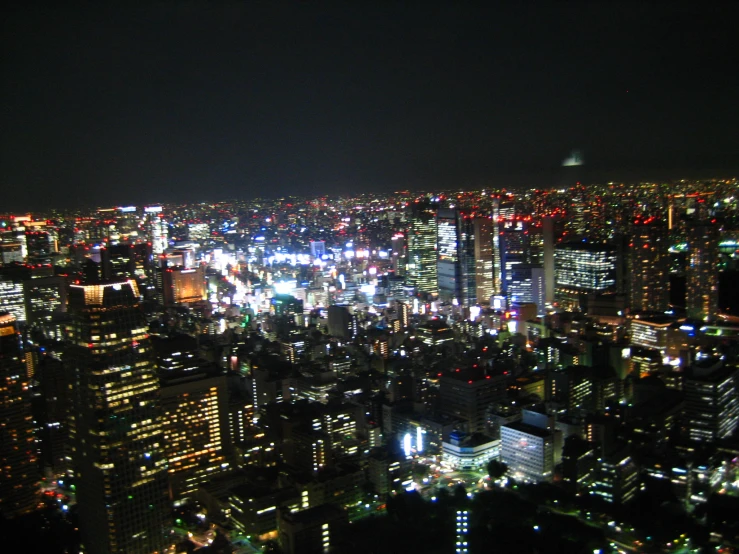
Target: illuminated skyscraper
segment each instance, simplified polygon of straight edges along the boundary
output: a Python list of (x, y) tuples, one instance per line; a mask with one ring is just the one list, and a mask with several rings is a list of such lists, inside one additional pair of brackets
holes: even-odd
[(145, 319), (138, 302), (139, 294), (135, 282), (130, 280), (94, 285), (71, 285), (69, 295), (69, 311), (71, 318), (65, 361), (71, 376), (71, 404), (70, 431), (72, 446), (71, 460), (76, 482), (82, 540), (88, 554), (149, 554), (163, 551), (165, 544), (164, 526), (168, 511), (166, 463), (158, 382), (151, 343), (147, 332)]
[(227, 439), (224, 422), (227, 411), (226, 376), (211, 376), (201, 371), (181, 372), (164, 371), (159, 374), (162, 378), (161, 398), (164, 426), (164, 445), (168, 462), (168, 469), (172, 498), (176, 499), (195, 493), (199, 485), (214, 477), (228, 467), (224, 454), (224, 444)]
[(407, 268), (408, 282), (419, 292), (435, 294), (438, 292), (437, 267), (436, 262), (437, 234), (437, 224), (435, 214), (435, 210), (429, 202), (414, 204), (411, 210), (410, 223), (408, 238), (408, 264)]
[(688, 317), (702, 320), (716, 315), (718, 311), (718, 268), (719, 252), (718, 248), (719, 236), (719, 230), (717, 225), (704, 224), (693, 227), (690, 231), (688, 238), (688, 248), (687, 287), (686, 304)]
[(9, 518), (32, 511), (36, 507), (35, 486), (38, 479), (31, 407), (31, 402), (26, 369), (19, 335), (17, 331), (15, 318), (7, 312), (0, 312), (0, 420), (2, 424), (0, 428), (0, 515)]
[(168, 227), (166, 221), (158, 214), (152, 214), (150, 222), (150, 233), (152, 245), (152, 250), (155, 255), (160, 255), (168, 248)]
[(529, 246), (527, 224), (520, 218), (508, 219), (501, 223), (500, 237), (501, 263), (502, 292), (511, 300), (511, 288), (516, 266), (530, 263)]
[(630, 248), (629, 265), (629, 281), (630, 307), (632, 311), (665, 311), (668, 305), (669, 295), (668, 285), (669, 277), (667, 233), (666, 227), (660, 222), (650, 220), (638, 220), (635, 224)]
[(595, 244), (583, 242), (562, 243), (556, 247), (554, 256), (555, 266), (555, 298), (564, 309), (579, 309), (582, 297), (591, 292), (602, 292), (615, 289), (618, 258), (616, 249), (612, 246), (605, 244)]
[(188, 269), (181, 267), (163, 267), (157, 270), (157, 294), (159, 303), (163, 306), (170, 307), (177, 305), (198, 302), (206, 298), (205, 266), (199, 266), (195, 268)]
[(13, 280), (0, 276), (0, 309), (6, 311), (14, 316), (18, 323), (26, 323), (26, 308), (24, 300), (23, 286), (20, 281)]
[(495, 293), (494, 270), (494, 259), (493, 242), (497, 227), (497, 223), (493, 221), (491, 217), (477, 217), (473, 219), (474, 225), (474, 250), (475, 262), (476, 294), (477, 302), (487, 304), (490, 300), (491, 296)]
[(704, 360), (690, 368), (686, 376), (684, 385), (685, 397), (685, 412), (687, 423), (688, 438), (693, 441), (702, 442), (711, 442), (730, 437), (739, 426), (739, 399), (737, 395), (737, 381), (739, 373), (734, 367), (720, 367), (721, 363), (711, 360)]
[(437, 217), (437, 268), (439, 295), (446, 300), (457, 300), (462, 306), (470, 306), (482, 302), (488, 303), (493, 293), (493, 226), (490, 218), (480, 217), (452, 209), (439, 209)]

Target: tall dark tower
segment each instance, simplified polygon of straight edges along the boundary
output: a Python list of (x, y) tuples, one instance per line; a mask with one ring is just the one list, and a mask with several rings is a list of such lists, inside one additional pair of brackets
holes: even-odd
[(669, 301), (669, 294), (668, 285), (669, 279), (667, 227), (660, 221), (650, 218), (643, 220), (637, 220), (634, 225), (631, 243), (629, 249), (629, 306), (632, 311), (657, 311), (662, 312), (667, 309)]
[(88, 554), (150, 554), (163, 551), (165, 544), (164, 526), (168, 512), (166, 463), (159, 399), (159, 387), (152, 348), (138, 300), (139, 294), (135, 282), (131, 280), (101, 284), (71, 285), (69, 294), (70, 334), (64, 360), (71, 374), (72, 405), (70, 421), (70, 432), (73, 448), (71, 461), (76, 482), (82, 540)]
[(26, 369), (19, 335), (17, 331), (15, 317), (3, 311), (0, 315), (0, 423), (0, 502), (0, 513), (8, 519), (31, 511), (36, 507), (35, 485), (39, 477), (37, 469), (36, 448), (34, 442), (33, 423), (31, 409), (31, 402)]

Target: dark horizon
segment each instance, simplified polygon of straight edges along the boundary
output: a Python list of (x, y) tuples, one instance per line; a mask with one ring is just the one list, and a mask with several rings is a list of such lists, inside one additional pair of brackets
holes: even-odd
[(734, 103), (739, 85), (739, 52), (731, 40), (739, 9), (735, 4), (670, 3), (666, 4), (554, 3), (487, 5), (433, 3), (416, 6), (385, 4), (344, 4), (159, 2), (139, 9), (109, 5), (15, 5), (2, 21), (3, 61), (0, 179), (4, 210), (42, 210), (55, 207), (221, 200), (234, 197), (341, 194), (451, 188), (561, 186), (570, 183), (561, 163), (575, 149), (584, 152), (578, 180), (587, 182), (728, 178), (739, 174), (739, 111)]

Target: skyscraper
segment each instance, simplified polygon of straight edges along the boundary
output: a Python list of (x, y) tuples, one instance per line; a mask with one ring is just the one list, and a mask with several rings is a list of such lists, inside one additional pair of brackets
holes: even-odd
[(645, 220), (637, 220), (634, 225), (633, 235), (630, 247), (629, 266), (629, 304), (632, 311), (666, 311), (668, 304), (669, 296), (668, 283), (669, 279), (667, 230), (663, 223), (650, 218)]
[(689, 232), (688, 241), (688, 248), (687, 287), (686, 304), (688, 317), (702, 320), (716, 315), (718, 311), (718, 255), (719, 230), (717, 225), (705, 224), (695, 225)]
[(167, 514), (167, 480), (161, 414), (158, 397), (159, 387), (151, 344), (138, 300), (138, 288), (133, 280), (91, 285), (71, 285), (69, 295), (69, 311), (71, 318), (65, 361), (71, 374), (72, 405), (70, 423), (70, 433), (73, 447), (71, 460), (77, 489), (82, 540), (88, 554), (149, 554), (162, 551), (165, 545), (164, 525)]
[(491, 217), (477, 217), (473, 219), (474, 225), (474, 245), (476, 288), (476, 294), (477, 302), (483, 304), (489, 303), (491, 296), (495, 293), (494, 270), (494, 259), (493, 242), (497, 227), (497, 222), (494, 222)]
[(438, 290), (436, 257), (437, 239), (437, 224), (435, 214), (435, 210), (429, 202), (414, 204), (411, 209), (410, 222), (408, 237), (408, 263), (407, 270), (408, 282), (419, 292), (436, 294)]
[(437, 259), (436, 263), (437, 269), (439, 296), (445, 300), (461, 300), (462, 292), (462, 266), (460, 238), (459, 211), (452, 209), (440, 209), (437, 213)]
[(739, 426), (739, 400), (737, 396), (737, 380), (739, 373), (734, 367), (721, 367), (721, 363), (710, 359), (702, 361), (691, 367), (687, 373), (684, 384), (686, 425), (689, 439), (698, 442), (711, 442), (731, 436)]
[(455, 209), (439, 209), (437, 217), (437, 268), (439, 295), (446, 300), (457, 300), (462, 306), (470, 306), (482, 302), (488, 303), (493, 293), (493, 222), (488, 218), (465, 213)]
[(228, 467), (224, 453), (224, 446), (227, 440), (224, 423), (227, 410), (227, 395), (226, 378), (222, 375), (211, 375), (202, 371), (165, 371), (159, 372), (162, 379), (161, 400), (164, 417), (164, 445), (168, 461), (168, 471), (172, 498), (176, 499), (195, 493), (198, 486), (217, 475)]
[(554, 256), (555, 266), (555, 297), (562, 308), (569, 309), (579, 309), (583, 295), (592, 292), (602, 292), (615, 289), (617, 282), (616, 278), (618, 259), (617, 251), (613, 246), (605, 244), (595, 244), (584, 242), (572, 242), (560, 244), (556, 247)]
[(520, 217), (504, 221), (501, 226), (500, 239), (501, 261), (502, 291), (511, 301), (511, 293), (510, 289), (514, 275), (514, 270), (518, 265), (530, 263), (527, 224)]
[(7, 518), (30, 512), (36, 507), (35, 486), (38, 477), (36, 463), (36, 452), (27, 375), (19, 335), (17, 331), (15, 317), (7, 312), (0, 312), (0, 420), (2, 424), (0, 428), (0, 514)]

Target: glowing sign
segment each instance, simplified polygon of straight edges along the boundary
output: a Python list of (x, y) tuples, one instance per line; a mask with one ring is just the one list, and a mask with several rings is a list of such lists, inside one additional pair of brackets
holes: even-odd
[(403, 438), (403, 450), (406, 457), (410, 456), (411, 454), (411, 445), (412, 437), (410, 433), (406, 433)]

